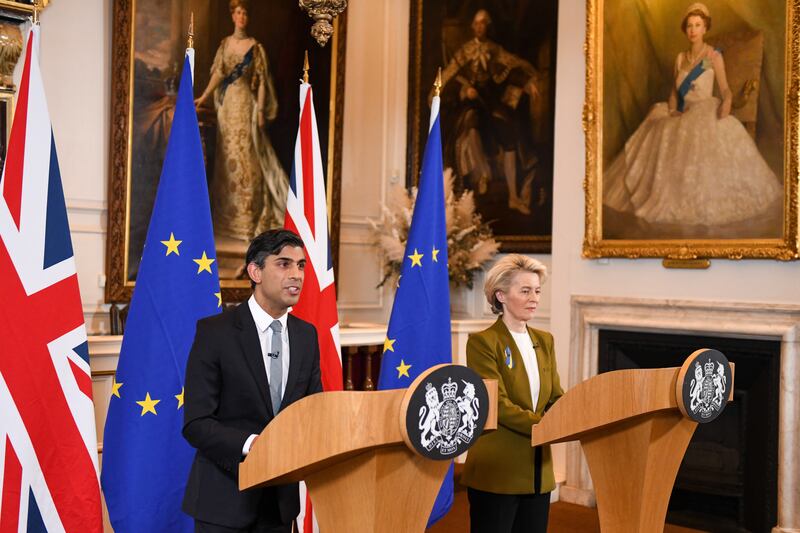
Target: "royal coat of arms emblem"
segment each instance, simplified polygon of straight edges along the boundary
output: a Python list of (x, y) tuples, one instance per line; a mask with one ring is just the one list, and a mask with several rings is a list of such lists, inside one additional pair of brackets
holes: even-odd
[(733, 366), (723, 354), (716, 349), (698, 349), (688, 357), (679, 371), (676, 386), (676, 392), (678, 407), (683, 415), (699, 423), (708, 423), (720, 416), (731, 396), (733, 388)]
[(715, 362), (710, 358), (701, 366), (700, 361), (695, 361), (694, 376), (690, 385), (690, 409), (691, 413), (703, 419), (709, 418), (721, 410), (727, 389), (727, 380), (724, 367), (721, 363)]
[(478, 439), (483, 431), (489, 413), (489, 392), (483, 379), (473, 370), (461, 365), (441, 365), (419, 376), (406, 393), (401, 424), (405, 442), (412, 449), (421, 456), (434, 460), (450, 460), (468, 450)]
[(480, 400), (475, 396), (475, 384), (463, 380), (462, 395), (458, 395), (459, 384), (450, 379), (445, 383), (441, 385), (441, 399), (437, 389), (431, 382), (426, 383), (426, 390), (425, 395), (426, 405), (421, 406), (419, 410), (419, 417), (420, 443), (427, 451), (437, 447), (440, 454), (447, 455), (455, 453), (458, 449), (460, 443), (470, 443), (474, 435), (480, 409)]

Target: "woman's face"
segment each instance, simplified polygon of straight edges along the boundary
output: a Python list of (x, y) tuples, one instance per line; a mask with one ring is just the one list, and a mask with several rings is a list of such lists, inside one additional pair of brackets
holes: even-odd
[(497, 291), (496, 297), (503, 305), (504, 314), (515, 321), (524, 322), (530, 321), (533, 317), (537, 308), (540, 299), (541, 289), (539, 275), (531, 272), (523, 271), (515, 274), (512, 278), (508, 291)]
[(690, 43), (702, 42), (706, 31), (706, 27), (704, 19), (697, 15), (692, 15), (688, 17), (686, 24), (686, 34)]
[(235, 28), (243, 30), (247, 27), (248, 21), (248, 15), (247, 10), (240, 6), (236, 7), (232, 13), (232, 18)]

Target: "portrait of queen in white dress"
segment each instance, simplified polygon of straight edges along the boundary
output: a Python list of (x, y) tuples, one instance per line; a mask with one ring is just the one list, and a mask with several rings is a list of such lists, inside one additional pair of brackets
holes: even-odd
[[(651, 230), (660, 237), (706, 237), (715, 233), (711, 228), (735, 227), (738, 233), (749, 227), (761, 232), (770, 213), (779, 212), (783, 193), (782, 180), (770, 167), (760, 153), (753, 139), (740, 121), (731, 114), (732, 96), (726, 76), (724, 52), (707, 44), (704, 38), (711, 25), (709, 10), (703, 3), (690, 5), (680, 25), (689, 42), (689, 49), (679, 53), (674, 63), (674, 81), (668, 101), (655, 104), (641, 124), (627, 140), (621, 152), (613, 158), (603, 174), (603, 200), (605, 217), (610, 213)], [(720, 98), (713, 95), (716, 82)], [(774, 227), (774, 219), (766, 224)]]

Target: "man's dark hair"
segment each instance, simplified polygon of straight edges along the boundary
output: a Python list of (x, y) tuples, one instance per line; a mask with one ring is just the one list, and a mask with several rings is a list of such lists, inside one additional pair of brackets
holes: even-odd
[[(246, 254), (245, 263), (245, 270), (250, 263), (255, 263), (259, 268), (263, 268), (267, 256), (279, 254), (282, 249), (286, 246), (298, 247), (303, 248), (304, 244), (301, 238), (292, 231), (284, 229), (272, 229), (264, 232), (257, 236), (251, 241)], [(255, 288), (255, 283), (251, 280), (251, 286)]]

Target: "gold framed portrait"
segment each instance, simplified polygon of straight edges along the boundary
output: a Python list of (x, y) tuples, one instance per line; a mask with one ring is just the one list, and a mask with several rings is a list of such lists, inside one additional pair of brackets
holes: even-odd
[[(240, 302), (252, 293), (244, 268), (244, 256), (250, 239), (263, 230), (282, 226), (289, 176), (292, 170), (299, 117), (299, 85), (302, 74), (304, 51), (308, 52), (318, 128), (328, 196), (332, 255), (335, 263), (338, 253), (340, 174), (346, 19), (344, 14), (334, 20), (334, 35), (326, 47), (320, 47), (308, 32), (313, 21), (294, 3), (277, 0), (173, 0), (120, 0), (114, 1), (111, 90), (110, 160), (105, 301), (119, 304), (130, 301), (158, 184), (172, 120), (190, 20), (193, 15), (195, 60), (194, 89), (206, 169), (223, 301)], [(221, 72), (222, 81), (215, 89), (209, 88), (212, 72)], [(237, 47), (239, 41), (250, 47)]]
[(799, 3), (780, 0), (708, 0), (704, 2), (652, 2), (645, 0), (587, 0), (586, 69), (586, 97), (583, 120), (586, 139), (585, 230), (583, 257), (661, 257), (666, 259), (765, 258), (788, 260), (798, 259), (798, 78), (800, 74)]
[(553, 170), (558, 13), (558, 0), (509, 2), (504, 0), (479, 1), (413, 0), (410, 7), (410, 31), (407, 166), (408, 186), (416, 185), (427, 134), (430, 96), (438, 68), (442, 67), (441, 112), (443, 167), (453, 169), (455, 190), (474, 190), (475, 210), (490, 225), (502, 252), (550, 253), (552, 240)]

